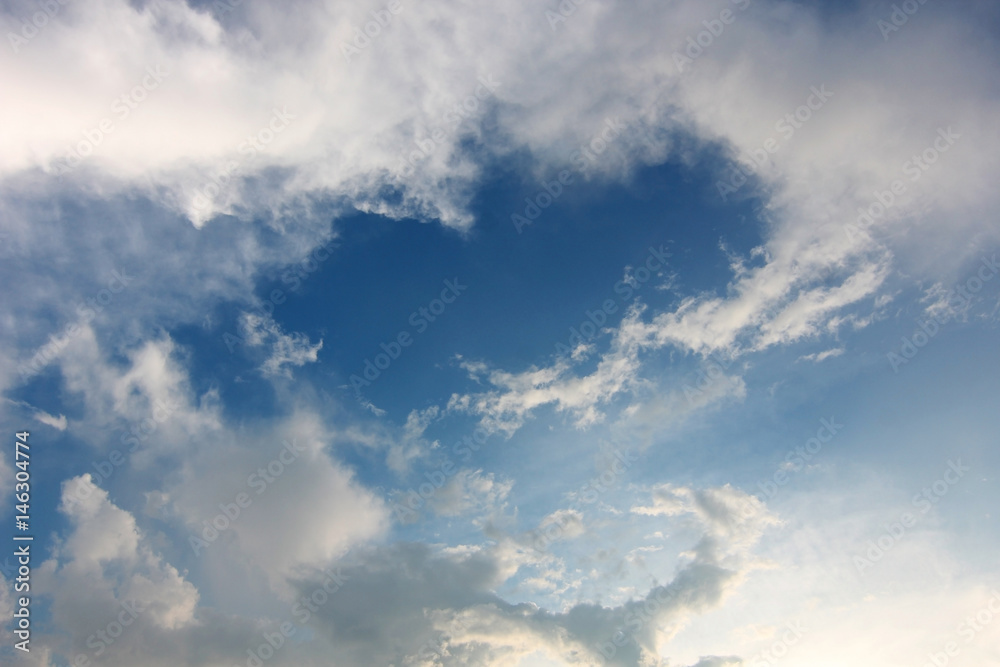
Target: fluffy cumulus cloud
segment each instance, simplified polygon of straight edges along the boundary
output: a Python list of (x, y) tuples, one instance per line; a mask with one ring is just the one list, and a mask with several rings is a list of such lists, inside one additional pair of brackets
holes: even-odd
[[(156, 554), (141, 534), (133, 516), (110, 501), (107, 492), (94, 485), (89, 473), (64, 482), (61, 509), (71, 523), (71, 531), (52, 557), (38, 568), (39, 592), (53, 597), (52, 614), (57, 626), (70, 636), (56, 645), (74, 658), (81, 652), (95, 658), (110, 650), (122, 636), (134, 647), (145, 626), (151, 632), (170, 633), (192, 625), (199, 598), (198, 591), (179, 571)], [(123, 648), (119, 644), (114, 653), (120, 654)]]
[(328, 445), (333, 437), (317, 416), (303, 411), (248, 442), (245, 434), (237, 441), (231, 434), (219, 433), (220, 441), (193, 454), (164, 491), (167, 515), (176, 514), (190, 533), (186, 540), (194, 556), (209, 561), (209, 567), (227, 564), (270, 576), (277, 584), (301, 567), (323, 565), (355, 544), (379, 536), (387, 526), (387, 511), (383, 503), (354, 479), (353, 472), (331, 459)]
[[(49, 606), (58, 631), (36, 636), (38, 665), (54, 665), (80, 657), (108, 664), (133, 664), (137, 654), (145, 664), (214, 664), (241, 654), (272, 627), (269, 620), (227, 611), (241, 590), (251, 590), (258, 600), (286, 601), (292, 593), (291, 578), (322, 569), (353, 546), (381, 536), (388, 524), (388, 512), (376, 495), (359, 484), (351, 470), (336, 460), (334, 446), (355, 440), (350, 433), (337, 431), (303, 403), (286, 419), (249, 435), (224, 418), (216, 390), (194, 393), (182, 353), (170, 336), (148, 341), (115, 358), (103, 350), (92, 329), (86, 327), (68, 345), (58, 363), (67, 391), (81, 397), (85, 417), (74, 421), (74, 429), (101, 453), (94, 463), (96, 478), (88, 473), (64, 481), (60, 509), (70, 525), (47, 561), (37, 567), (36, 595)], [(135, 507), (131, 512), (115, 503), (98, 481), (115, 489)], [(194, 581), (209, 582), (213, 602), (205, 604)], [(123, 435), (108, 442), (108, 427)], [(154, 657), (150, 647), (170, 646)]]
[[(257, 619), (251, 616), (223, 614), (200, 604), (200, 593), (187, 577), (157, 552), (155, 537), (138, 528), (136, 517), (109, 501), (108, 493), (95, 485), (89, 473), (64, 482), (60, 509), (71, 523), (67, 536), (48, 560), (35, 568), (35, 594), (50, 599), (55, 632), (36, 633), (28, 663), (48, 667), (69, 663), (73, 664), (146, 665), (190, 664), (206, 666), (231, 663), (255, 649), (277, 630), (280, 636), (280, 623)], [(283, 655), (277, 664), (295, 664), (295, 656)], [(303, 656), (307, 664), (318, 664), (307, 650)]]
[[(73, 340), (67, 360), (61, 365), (68, 389), (86, 397), (90, 419), (78, 426), (81, 433), (93, 433), (97, 446), (108, 447), (100, 438), (103, 426), (123, 424), (138, 425), (139, 429), (122, 429), (121, 441), (114, 443), (136, 469), (149, 471), (151, 467), (174, 470), (157, 490), (154, 505), (158, 516), (184, 527), (181, 534), (195, 556), (209, 551), (211, 559), (233, 559), (252, 570), (275, 578), (303, 565), (327, 561), (356, 542), (377, 535), (385, 526), (385, 510), (375, 496), (358, 485), (351, 471), (334, 461), (330, 445), (342, 436), (305, 405), (286, 419), (250, 436), (227, 422), (221, 411), (217, 393), (211, 389), (199, 396), (192, 391), (187, 371), (178, 361), (179, 351), (170, 337), (146, 343), (128, 353), (129, 363), (122, 368), (101, 352), (91, 330)], [(234, 542), (238, 544), (238, 556), (226, 550)]]
[[(667, 516), (669, 523), (690, 521), (697, 539), (671, 579), (622, 604), (611, 606), (581, 602), (557, 612), (528, 603), (515, 604), (498, 597), (495, 590), (522, 567), (533, 567), (549, 560), (515, 536), (496, 534), (497, 541), (490, 547), (434, 550), (425, 545), (405, 544), (357, 555), (355, 565), (345, 565), (339, 573), (346, 583), (316, 611), (337, 655), (345, 655), (349, 664), (444, 665), (482, 664), (518, 665), (522, 659), (539, 653), (558, 664), (659, 665), (663, 647), (693, 619), (717, 607), (755, 565), (753, 551), (763, 532), (777, 521), (757, 499), (728, 487), (700, 490), (678, 487), (654, 488), (653, 505), (633, 508), (636, 514)], [(322, 586), (321, 577), (303, 580), (298, 590), (307, 597)], [(723, 658), (706, 658), (704, 664), (728, 664)]]

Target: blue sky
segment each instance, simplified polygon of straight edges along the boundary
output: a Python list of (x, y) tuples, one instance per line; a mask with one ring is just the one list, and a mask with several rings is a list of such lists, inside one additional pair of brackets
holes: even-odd
[[(990, 665), (1000, 660), (997, 404), (999, 319), (997, 8), (988, 3), (723, 0), (663, 3), (313, 3), (80, 0), (73, 3), (0, 2), (5, 38), (0, 77), (9, 96), (0, 133), (0, 267), (6, 288), (0, 324), (0, 413), (10, 443), (0, 463), (3, 530), (0, 664), (48, 667), (107, 665), (422, 667), (604, 665), (655, 667)], [(30, 644), (18, 643), (16, 575), (15, 436), (30, 431)]]

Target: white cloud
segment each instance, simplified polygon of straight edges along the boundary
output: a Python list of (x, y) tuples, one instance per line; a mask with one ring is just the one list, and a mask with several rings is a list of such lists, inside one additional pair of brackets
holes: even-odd
[[(889, 184), (900, 164), (946, 121), (977, 139), (977, 150), (952, 163), (946, 182), (961, 189), (949, 196), (982, 198), (997, 133), (988, 120), (995, 101), (981, 82), (989, 68), (963, 68), (964, 77), (950, 76), (960, 58), (937, 57), (925, 67), (910, 67), (929, 58), (919, 47), (930, 34), (941, 41), (958, 39), (940, 13), (886, 48), (877, 33), (852, 35), (824, 29), (807, 9), (788, 3), (755, 3), (684, 73), (678, 72), (673, 55), (729, 2), (686, 2), (652, 11), (646, 4), (625, 8), (598, 1), (575, 13), (563, 30), (552, 32), (544, 13), (528, 2), (471, 8), (452, 2), (406, 6), (369, 46), (349, 63), (340, 51), (381, 2), (332, 6), (298, 2), (291, 17), (261, 5), (243, 4), (233, 14), (219, 17), (174, 1), (136, 7), (121, 0), (88, 0), (66, 9), (16, 57), (8, 57), (0, 70), (20, 103), (0, 144), (0, 173), (13, 174), (40, 167), (49, 169), (107, 117), (114, 126), (77, 171), (107, 187), (152, 176), (163, 189), (160, 196), (201, 224), (216, 210), (241, 212), (305, 193), (333, 192), (364, 208), (393, 214), (436, 217), (461, 228), (472, 223), (467, 206), (479, 169), (477, 157), (458, 147), (466, 139), (482, 142), (485, 151), (503, 153), (525, 146), (544, 165), (568, 164), (571, 151), (601, 131), (607, 118), (621, 116), (626, 126), (667, 130), (692, 129), (702, 138), (726, 143), (738, 155), (760, 147), (776, 121), (802, 104), (811, 86), (827, 83), (835, 96), (772, 157), (772, 167), (760, 174), (783, 212), (807, 227), (854, 212), (854, 202)], [(147, 67), (161, 65), (168, 73), (124, 119), (112, 101), (142, 84)], [(622, 139), (591, 172), (627, 172), (617, 162), (630, 151), (651, 160), (639, 136)], [(234, 182), (199, 209), (206, 182), (235, 162)], [(269, 169), (282, 181), (276, 188), (242, 180)], [(294, 116), (280, 132), (267, 131), (276, 107)], [(402, 203), (390, 205), (375, 194), (383, 187), (402, 187)], [(469, 120), (452, 122), (453, 108), (471, 97)], [(404, 157), (430, 142), (416, 169), (405, 168)], [(870, 147), (888, 136), (902, 149), (876, 154)], [(643, 39), (651, 48), (622, 52), (619, 43)], [(873, 102), (870, 92), (888, 80), (892, 91)], [(248, 134), (274, 137), (256, 149), (247, 143)], [(933, 86), (943, 86), (950, 94), (929, 99)], [(483, 88), (481, 77), (499, 82), (493, 93)], [(860, 60), (871, 65), (861, 72), (850, 64)], [(776, 15), (793, 28), (776, 28)], [(125, 40), (113, 26), (128, 26)], [(437, 127), (444, 138), (430, 139)]]
[(176, 630), (192, 623), (199, 598), (198, 592), (176, 569), (154, 553), (138, 530), (134, 517), (109, 501), (107, 492), (94, 485), (89, 473), (65, 481), (60, 509), (71, 520), (72, 532), (56, 550), (53, 558), (40, 565), (41, 592), (53, 597), (53, 616), (63, 629), (86, 636), (84, 629), (95, 619), (107, 618), (109, 623), (116, 618), (122, 604), (131, 605), (140, 615), (142, 624), (150, 623), (162, 630)]
[(696, 517), (707, 529), (707, 534), (734, 552), (742, 554), (759, 541), (765, 529), (771, 526), (780, 524), (779, 520), (771, 514), (760, 500), (728, 485), (722, 487), (700, 490), (676, 486), (668, 483), (652, 488), (653, 504), (633, 507), (631, 511), (637, 514), (656, 516), (676, 516), (690, 514)]
[(488, 371), (483, 363), (462, 363), (475, 380), (485, 372), (487, 381), (496, 388), (477, 393), (452, 395), (448, 404), (450, 410), (470, 412), (480, 416), (483, 427), (510, 435), (519, 429), (530, 415), (541, 407), (550, 406), (573, 415), (576, 427), (584, 428), (605, 420), (605, 410), (616, 397), (629, 394), (632, 401), (623, 409), (615, 427), (621, 431), (660, 431), (683, 422), (689, 415), (728, 399), (742, 399), (746, 392), (745, 382), (737, 375), (728, 374), (714, 361), (706, 361), (703, 381), (672, 388), (657, 386), (657, 381), (640, 376), (645, 367), (639, 353), (655, 350), (663, 345), (657, 327), (642, 321), (642, 307), (634, 307), (612, 333), (612, 339), (607, 350), (598, 357), (596, 369), (582, 377), (574, 372), (581, 361), (559, 357), (548, 367), (530, 369), (519, 373), (496, 370)]
[(86, 409), (86, 416), (74, 423), (74, 432), (89, 441), (100, 452), (117, 449), (129, 458), (130, 465), (145, 469), (158, 457), (175, 456), (186, 448), (192, 437), (217, 431), (221, 425), (217, 393), (211, 390), (198, 397), (192, 391), (186, 369), (179, 363), (185, 353), (167, 336), (147, 341), (123, 353), (126, 363), (120, 365), (98, 341), (96, 332), (88, 325), (69, 343), (58, 365), (67, 391), (80, 397)]
[(67, 421), (66, 416), (61, 414), (57, 417), (40, 410), (35, 413), (34, 418), (42, 423), (52, 427), (57, 430), (62, 431), (66, 430), (67, 426)]
[[(250, 433), (225, 419), (217, 390), (209, 389), (199, 396), (193, 392), (186, 365), (186, 351), (165, 334), (111, 357), (90, 327), (85, 327), (69, 344), (59, 362), (67, 391), (80, 397), (86, 412), (73, 429), (104, 455), (116, 448), (125, 460), (120, 466), (108, 463), (107, 484), (118, 490), (138, 490), (155, 500), (149, 508), (171, 524), (172, 534), (186, 563), (200, 564), (189, 542), (192, 536), (202, 537), (202, 529), (242, 492), (254, 501), (222, 536), (205, 550), (201, 565), (208, 570), (227, 561), (236, 563), (230, 570), (263, 575), (270, 584), (281, 591), (286, 577), (298, 568), (325, 562), (359, 542), (380, 536), (388, 526), (388, 513), (380, 499), (356, 480), (353, 472), (334, 458), (334, 444), (369, 441), (375, 447), (387, 447), (393, 442), (392, 433), (332, 428), (299, 396), (287, 395), (290, 412), (285, 419), (265, 420)], [(127, 552), (136, 546), (109, 539), (88, 544), (89, 549)], [(97, 507), (116, 520), (133, 522), (125, 510), (99, 503)], [(135, 532), (116, 527), (110, 519), (100, 523), (113, 536), (127, 536)], [(86, 503), (74, 511), (92, 510)]]
[[(436, 441), (430, 442), (424, 437), (424, 433), (428, 426), (440, 417), (441, 409), (437, 406), (432, 406), (424, 410), (412, 410), (407, 416), (406, 421), (398, 438), (390, 439), (386, 460), (390, 469), (399, 474), (407, 472), (413, 461), (426, 455), (441, 445)], [(385, 411), (376, 408), (372, 411), (378, 417), (384, 416)], [(365, 407), (375, 408), (369, 401), (364, 401)]]
[[(223, 431), (215, 434), (215, 446), (189, 452), (178, 475), (164, 487), (170, 510), (182, 520), (181, 539), (210, 570), (227, 562), (236, 570), (245, 570), (249, 577), (262, 572), (276, 590), (283, 590), (284, 579), (302, 567), (314, 567), (327, 562), (359, 543), (381, 536), (388, 526), (388, 512), (380, 499), (356, 481), (353, 472), (332, 458), (328, 446), (335, 436), (316, 414), (301, 409), (285, 420), (270, 424), (265, 432), (252, 436)], [(217, 519), (224, 511), (221, 506), (237, 504), (238, 494), (245, 494), (250, 500), (233, 520)], [(225, 527), (217, 531), (218, 537), (205, 529), (215, 522)], [(195, 548), (192, 537), (206, 540)]]
[[(681, 500), (676, 513), (693, 517), (702, 537), (671, 581), (617, 607), (579, 602), (561, 611), (547, 610), (531, 604), (507, 602), (491, 592), (527, 565), (551, 563), (552, 556), (542, 557), (499, 533), (491, 546), (435, 551), (424, 545), (400, 544), (357, 555), (356, 564), (343, 569), (350, 582), (318, 613), (334, 655), (344, 655), (348, 664), (449, 665), (473, 664), (516, 665), (523, 658), (538, 652), (559, 664), (601, 664), (601, 649), (621, 629), (628, 635), (611, 663), (639, 667), (669, 655), (668, 640), (694, 618), (718, 606), (740, 583), (754, 560), (752, 552), (764, 530), (776, 521), (757, 499), (729, 487), (700, 490), (664, 486), (656, 488), (656, 508), (669, 493)], [(302, 592), (311, 589), (308, 579), (299, 585)]]
[(490, 515), (502, 510), (513, 486), (513, 482), (509, 480), (497, 480), (494, 473), (484, 474), (482, 470), (472, 470), (464, 469), (459, 471), (439, 489), (428, 503), (437, 514), (450, 517), (464, 515), (474, 511), (480, 514)]
[[(539, 407), (551, 405), (557, 410), (572, 413), (576, 426), (583, 427), (600, 422), (604, 417), (599, 408), (634, 384), (640, 366), (639, 355), (640, 347), (631, 328), (638, 318), (639, 310), (633, 310), (615, 333), (608, 352), (602, 355), (595, 370), (584, 377), (572, 375), (572, 364), (565, 358), (557, 359), (550, 367), (530, 369), (519, 373), (500, 371), (488, 371), (487, 381), (497, 389), (478, 394), (454, 395), (449, 400), (448, 409), (481, 415), (483, 426), (494, 432), (501, 431), (509, 435), (521, 427), (528, 415)], [(462, 364), (475, 376), (485, 368), (480, 364)]]
[(299, 333), (286, 334), (282, 332), (280, 325), (269, 316), (263, 316), (245, 311), (241, 317), (240, 324), (242, 333), (248, 346), (253, 347), (269, 346), (269, 355), (262, 364), (260, 368), (264, 375), (269, 377), (278, 376), (291, 377), (291, 371), (285, 366), (300, 366), (318, 361), (318, 353), (323, 347), (322, 339), (314, 345), (310, 344), (309, 337)]
[(818, 363), (826, 359), (842, 355), (846, 351), (842, 348), (831, 348), (824, 351), (801, 356), (798, 360), (811, 361)]

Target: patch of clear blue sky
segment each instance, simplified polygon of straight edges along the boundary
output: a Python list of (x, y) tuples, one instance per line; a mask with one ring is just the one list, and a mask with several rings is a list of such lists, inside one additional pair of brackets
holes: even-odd
[[(446, 400), (464, 375), (451, 361), (457, 354), (515, 371), (550, 362), (556, 344), (569, 338), (570, 330), (609, 297), (624, 305), (614, 289), (626, 266), (643, 263), (651, 247), (666, 246), (674, 252), (669, 270), (678, 273), (678, 289), (687, 294), (724, 285), (728, 271), (726, 258), (718, 246), (721, 238), (742, 254), (761, 241), (751, 201), (724, 207), (714, 195), (711, 173), (689, 173), (673, 164), (642, 170), (630, 186), (575, 183), (529, 227), (519, 235), (509, 219), (540, 187), (500, 173), (489, 179), (473, 205), (477, 224), (466, 237), (435, 224), (388, 220), (366, 215), (339, 221), (341, 249), (287, 303), (276, 310), (276, 318), (287, 331), (304, 331), (314, 340), (323, 337), (322, 364), (330, 390), (363, 371), (366, 359), (372, 360), (402, 330), (413, 335), (414, 343), (362, 393), (377, 405), (402, 418), (411, 409)], [(444, 281), (456, 279), (468, 289), (421, 333), (409, 320), (412, 314), (441, 294)], [(644, 299), (663, 302), (668, 293), (653, 294), (652, 281), (639, 291)], [(280, 278), (259, 287), (260, 295), (284, 286)], [(349, 390), (342, 390), (346, 400), (354, 394)]]

